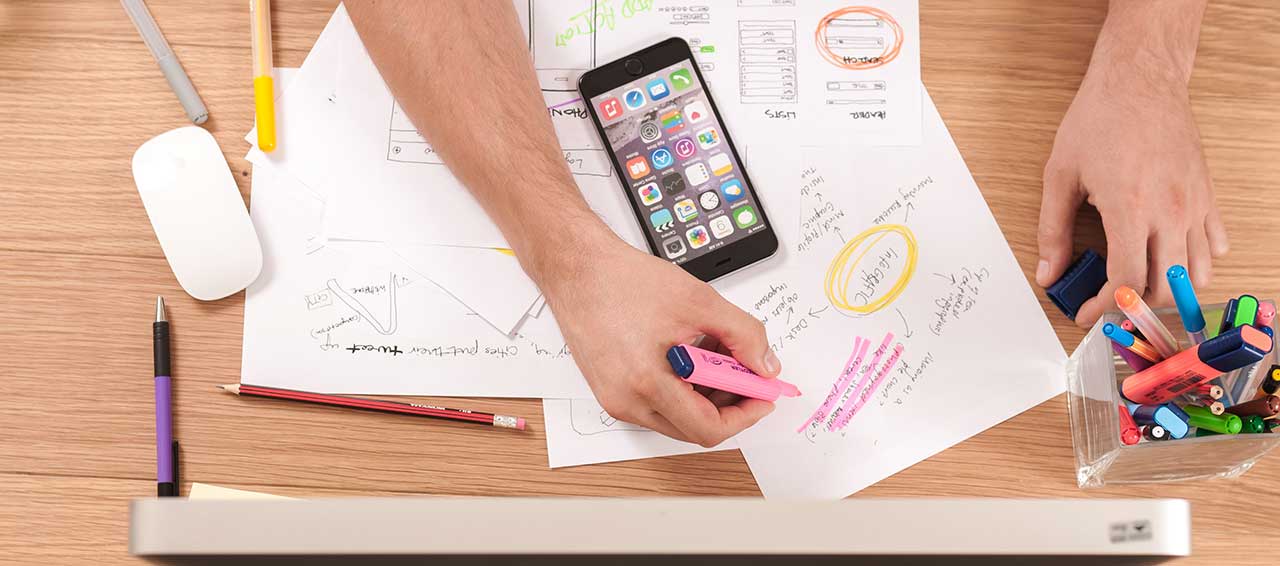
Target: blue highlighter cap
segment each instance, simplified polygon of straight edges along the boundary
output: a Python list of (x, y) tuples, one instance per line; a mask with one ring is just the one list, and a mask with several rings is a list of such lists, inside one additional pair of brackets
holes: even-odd
[(1250, 326), (1243, 326), (1234, 328), (1225, 333), (1203, 343), (1199, 347), (1197, 354), (1201, 362), (1222, 372), (1228, 372), (1259, 361), (1270, 352), (1270, 348), (1264, 351), (1247, 342), (1242, 334), (1245, 328), (1254, 329)]
[(1167, 270), (1166, 275), (1184, 328), (1189, 332), (1194, 333), (1204, 330), (1206, 323), (1204, 316), (1185, 267), (1181, 265), (1174, 265)]
[(1080, 307), (1088, 300), (1098, 294), (1107, 281), (1105, 260), (1092, 250), (1086, 249), (1071, 265), (1059, 280), (1046, 289), (1046, 295), (1069, 319), (1074, 320)]
[(693, 360), (686, 349), (678, 345), (670, 348), (667, 353), (667, 359), (674, 372), (682, 378), (687, 378), (694, 372), (694, 364)]

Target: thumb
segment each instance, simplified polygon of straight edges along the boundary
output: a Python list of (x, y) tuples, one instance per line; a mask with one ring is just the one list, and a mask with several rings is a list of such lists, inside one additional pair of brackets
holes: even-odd
[(711, 306), (702, 313), (699, 330), (718, 340), (721, 346), (727, 349), (733, 357), (758, 374), (765, 377), (776, 377), (781, 370), (780, 361), (770, 347), (766, 332), (762, 322), (721, 297), (716, 293), (714, 300), (706, 302)]
[(1052, 285), (1063, 273), (1071, 260), (1073, 249), (1073, 230), (1076, 213), (1083, 200), (1084, 195), (1079, 189), (1077, 176), (1074, 170), (1057, 167), (1051, 163), (1046, 166), (1043, 178), (1043, 190), (1038, 232), (1039, 259), (1035, 276), (1037, 284), (1044, 288)]

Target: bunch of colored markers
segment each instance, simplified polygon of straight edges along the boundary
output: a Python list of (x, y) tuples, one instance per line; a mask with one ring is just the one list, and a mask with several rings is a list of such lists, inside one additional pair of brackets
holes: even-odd
[(1253, 295), (1243, 295), (1228, 302), (1218, 326), (1209, 329), (1185, 267), (1175, 264), (1166, 273), (1190, 346), (1179, 351), (1178, 341), (1132, 288), (1122, 286), (1116, 290), (1115, 301), (1127, 319), (1119, 324), (1105, 323), (1101, 332), (1111, 339), (1113, 349), (1135, 372), (1120, 383), (1123, 402), (1119, 407), (1121, 440), (1125, 445), (1197, 436), (1248, 433), (1272, 433), (1280, 424), (1280, 395), (1280, 364), (1262, 373), (1258, 365), (1273, 349), (1275, 304), (1259, 302)]

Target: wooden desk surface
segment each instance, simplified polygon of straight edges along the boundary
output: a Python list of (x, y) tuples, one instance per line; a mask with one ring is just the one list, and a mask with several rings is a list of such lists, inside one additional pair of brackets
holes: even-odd
[[(150, 329), (155, 295), (166, 295), (175, 325), (176, 431), (183, 444), (183, 479), (296, 496), (396, 494), (511, 495), (757, 495), (758, 491), (738, 451), (549, 471), (537, 400), (475, 400), (465, 405), (529, 416), (534, 433), (514, 436), (463, 425), (392, 419), (297, 405), (267, 407), (215, 393), (213, 384), (239, 381), (243, 296), (201, 304), (180, 291), (155, 240), (130, 176), (130, 154), (148, 137), (188, 122), (132, 25), (116, 2), (26, 0), (0, 3), (0, 290), (3, 294), (0, 373), (6, 380), (0, 418), (0, 556), (24, 563), (126, 563), (127, 500), (154, 494)], [(1027, 276), (1034, 270), (1041, 170), (1057, 127), (1087, 64), (1106, 3), (1026, 0), (925, 0), (921, 8), (924, 79)], [(1212, 302), (1246, 290), (1274, 298), (1280, 288), (1276, 186), (1280, 185), (1280, 41), (1278, 12), (1265, 0), (1226, 0), (1210, 3), (1191, 92), (1234, 251), (1215, 266), (1216, 279), (1201, 295)], [(865, 490), (858, 497), (913, 496), (1072, 497), (1180, 497), (1194, 500), (1194, 557), (1185, 563), (1255, 563), (1267, 525), (1253, 506), (1261, 497), (1280, 502), (1280, 456), (1270, 456), (1240, 480), (1082, 491), (1076, 489), (1064, 399), (1057, 398)], [(218, 139), (247, 201), (250, 175), (242, 137), (252, 124), (248, 15), (244, 2), (153, 1), (150, 7), (212, 113), (206, 126)], [(299, 66), (336, 4), (333, 0), (277, 0), (273, 3), (276, 65)], [(1097, 216), (1081, 220), (1081, 243), (1104, 249)], [(1069, 351), (1083, 334), (1054, 312), (1050, 317)]]

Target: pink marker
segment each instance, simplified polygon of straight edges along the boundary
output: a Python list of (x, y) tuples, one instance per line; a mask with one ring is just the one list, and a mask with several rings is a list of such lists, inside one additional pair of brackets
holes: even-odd
[(691, 383), (747, 397), (769, 401), (775, 401), (779, 396), (798, 397), (801, 393), (795, 385), (780, 380), (761, 377), (734, 358), (685, 344), (680, 344), (669, 349), (667, 359), (676, 374)]
[(1257, 317), (1256, 321), (1256, 325), (1260, 327), (1269, 327), (1273, 324), (1276, 314), (1276, 307), (1272, 304), (1268, 302), (1264, 302), (1259, 305)]

